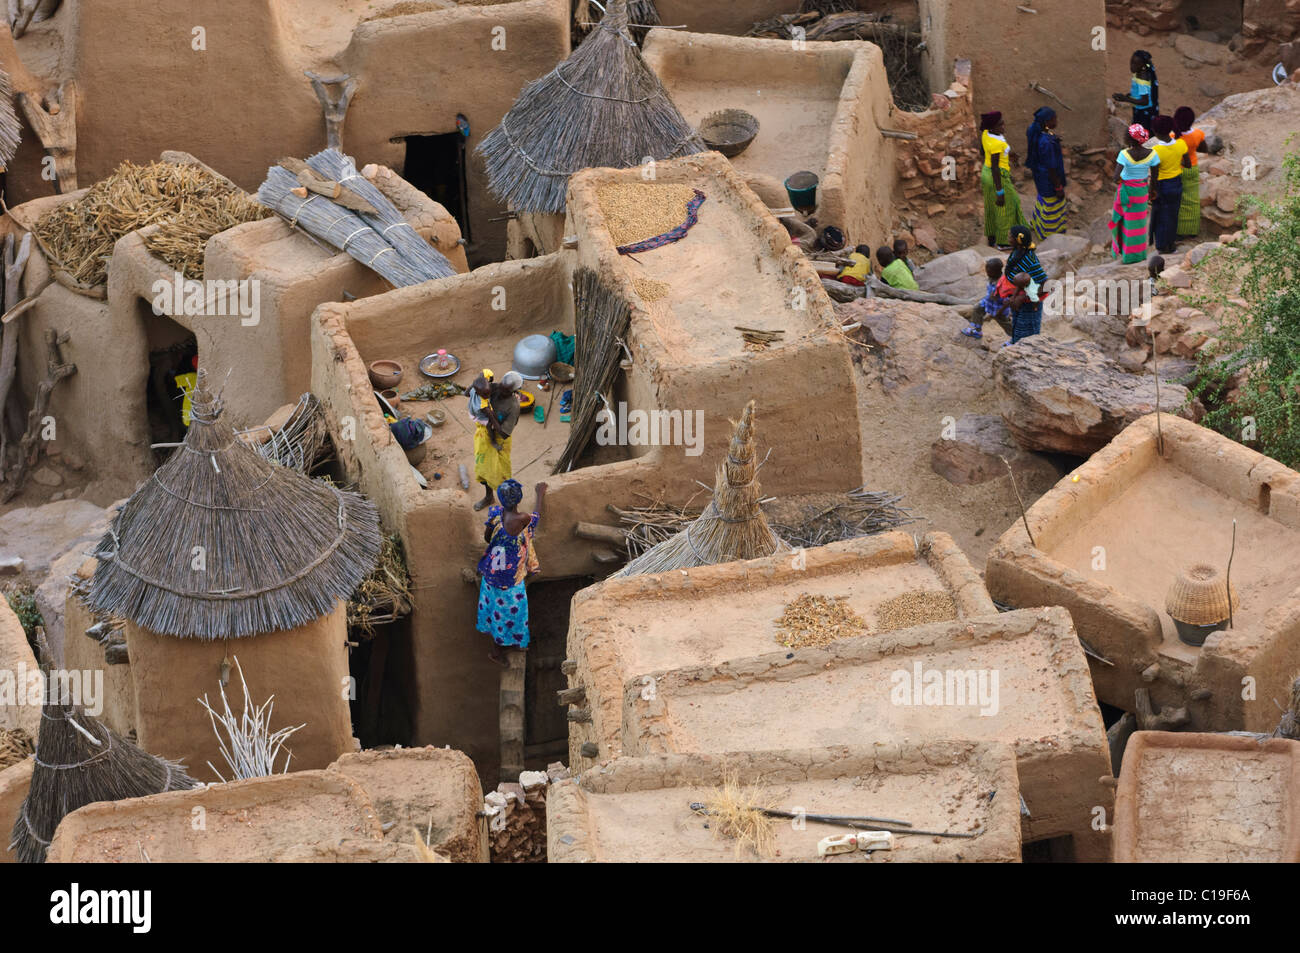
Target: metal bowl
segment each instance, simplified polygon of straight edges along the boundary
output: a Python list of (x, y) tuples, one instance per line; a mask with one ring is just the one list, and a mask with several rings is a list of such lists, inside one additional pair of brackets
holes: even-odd
[(437, 366), (438, 356), (435, 352), (421, 359), (419, 363), (419, 369), (425, 376), (436, 379), (447, 378), (455, 375), (460, 369), (460, 359), (451, 354), (447, 355), (451, 365), (450, 369), (442, 370)]
[(528, 380), (537, 380), (546, 375), (551, 364), (557, 361), (557, 351), (555, 343), (549, 337), (534, 333), (524, 338), (515, 345), (513, 356), (512, 369)]

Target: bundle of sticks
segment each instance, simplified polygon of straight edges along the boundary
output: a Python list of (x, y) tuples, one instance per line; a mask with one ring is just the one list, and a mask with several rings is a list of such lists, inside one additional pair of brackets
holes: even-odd
[(903, 498), (901, 494), (867, 490), (864, 486), (847, 492), (843, 501), (833, 505), (807, 508), (805, 519), (796, 524), (773, 524), (773, 529), (789, 544), (808, 548), (892, 530), (917, 521), (909, 510), (899, 505)]
[(690, 507), (694, 497), (681, 507), (666, 502), (661, 498), (652, 498), (644, 494), (637, 494), (647, 501), (644, 505), (635, 506), (624, 509), (608, 504), (607, 509), (616, 516), (625, 527), (627, 553), (629, 558), (634, 558), (676, 535), (697, 519), (702, 511)]
[(749, 328), (741, 326), (735, 326), (736, 330), (740, 331), (745, 344), (751, 349), (765, 349), (775, 343), (783, 343), (784, 330), (771, 331)]

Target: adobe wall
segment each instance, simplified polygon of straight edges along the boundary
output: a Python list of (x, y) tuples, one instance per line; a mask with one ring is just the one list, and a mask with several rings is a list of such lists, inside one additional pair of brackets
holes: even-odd
[(219, 678), (222, 659), (229, 657), (232, 667), (226, 693), (236, 715), (242, 710), (242, 687), (233, 661), (238, 660), (255, 706), (274, 694), (272, 729), (306, 725), (287, 742), (290, 772), (326, 767), (354, 747), (348, 702), (349, 673), (346, 640), (345, 608), (341, 603), (335, 611), (294, 630), (235, 640), (205, 641), (158, 635), (130, 622), (125, 626), (135, 692), (138, 744), (148, 752), (185, 764), (195, 779), (212, 782), (230, 774), (208, 715), (196, 700), (205, 696), (217, 712), (221, 712)]
[(46, 863), (128, 862), (177, 863), (186, 862), (250, 863), (276, 861), (286, 854), (295, 855), (315, 845), (382, 841), (381, 825), (366, 791), (354, 780), (333, 772), (316, 770), (249, 779), (144, 797), (89, 804), (65, 816), (54, 832)]
[[(64, 24), (65, 68), (79, 88), (77, 170), (83, 184), (103, 178), (124, 158), (144, 162), (168, 147), (188, 150), (221, 169), (243, 188), (254, 191), (278, 156), (311, 154), (324, 146), (324, 125), (320, 106), (302, 70), (352, 74), (360, 85), (346, 117), (343, 146), (360, 161), (402, 167), (406, 145), (391, 140), (411, 134), (454, 133), (457, 112), (471, 122), (468, 154), (509, 109), (524, 84), (546, 73), (569, 53), (569, 0), (529, 0), (485, 6), (461, 6), (360, 22), (347, 34), (318, 38), (304, 37), (287, 9), (276, 0), (217, 6), (196, 15), (190, 0), (164, 0), (143, 6), (135, 0), (66, 0), (58, 18)], [(502, 257), (505, 225), (488, 221), (502, 212), (488, 192), (481, 162), (471, 159), (467, 169), (473, 239), (468, 252), (477, 262)], [(16, 202), (51, 192), (50, 184), (34, 177), (9, 183)], [(191, 28), (206, 30), (206, 50), (192, 50)], [(505, 26), (506, 50), (493, 50), (493, 29)], [(256, 95), (250, 97), (242, 85), (246, 76), (258, 76)]]
[[(838, 640), (825, 648), (790, 649), (719, 664), (652, 673), (655, 691), (647, 694), (636, 679), (625, 685), (622, 724), (624, 753), (637, 756), (661, 752), (724, 752), (761, 747), (760, 738), (791, 744), (858, 744), (882, 733), (911, 739), (1000, 741), (1015, 747), (1021, 791), (1032, 815), (1023, 819), (1022, 836), (1026, 842), (1070, 834), (1077, 860), (1104, 860), (1110, 853), (1109, 829), (1093, 829), (1094, 808), (1109, 812), (1113, 796), (1107, 744), (1083, 652), (1065, 609), (1051, 607)], [(987, 716), (970, 707), (896, 702), (893, 671), (924, 670), (999, 672), (999, 711)]]
[(1014, 752), (1006, 745), (963, 742), (877, 743), (871, 745), (733, 753), (726, 755), (676, 754), (616, 759), (550, 786), (547, 799), (547, 858), (552, 863), (615, 862), (730, 862), (758, 859), (752, 853), (736, 854), (733, 843), (708, 829), (705, 818), (690, 815), (688, 804), (708, 799), (729, 772), (741, 786), (761, 785), (777, 809), (818, 813), (834, 803), (836, 813), (867, 813), (907, 820), (920, 829), (980, 832), (975, 838), (895, 837), (893, 850), (817, 858), (817, 840), (844, 830), (813, 822), (802, 828), (774, 819), (775, 862), (1018, 862), (1021, 854), (1018, 789)]
[(25, 730), (34, 743), (37, 739), (41, 720), (41, 706), (24, 703), (28, 699), (27, 688), (27, 676), (40, 671), (19, 619), (10, 607), (7, 600), (0, 593), (0, 680), (13, 688), (16, 695), (14, 704), (0, 704), (0, 728)]
[(0, 770), (0, 864), (17, 863), (17, 856), (15, 851), (9, 849), (11, 834), (29, 790), (34, 764), (34, 757), (29, 757), (22, 762)]
[[(880, 245), (890, 232), (892, 180), (881, 172), (894, 166), (894, 143), (880, 136), (878, 128), (889, 127), (895, 114), (881, 51), (875, 44), (856, 41), (804, 43), (798, 50), (786, 41), (651, 30), (644, 46), (645, 60), (661, 79), (671, 96), (679, 85), (743, 87), (750, 98), (737, 102), (713, 102), (710, 108), (760, 108), (767, 97), (785, 95), (787, 90), (839, 85), (839, 100), (832, 123), (820, 132), (826, 148), (816, 171), (819, 175), (817, 219), (843, 228), (852, 242)], [(783, 185), (784, 177), (800, 169), (786, 165), (779, 174), (754, 170), (754, 145), (734, 161), (747, 184), (775, 209), (790, 203)], [(788, 129), (761, 127), (758, 138), (770, 143), (790, 134)], [(686, 118), (697, 123), (704, 117), (691, 114)]]
[(718, 34), (743, 35), (758, 21), (793, 12), (797, 9), (797, 2), (793, 5), (787, 0), (655, 0), (655, 5), (662, 23), (666, 25), (685, 25), (690, 32), (697, 34)]
[[(95, 638), (85, 635), (86, 629), (94, 624), (92, 613), (79, 596), (69, 588), (65, 597), (64, 619), (65, 633), (63, 666), (70, 671), (102, 672), (103, 695), (101, 700), (102, 710), (94, 717), (125, 738), (135, 730), (135, 694), (131, 666), (127, 664), (106, 664), (104, 649)], [(93, 575), (96, 559), (87, 559), (79, 571), (80, 575), (88, 580)]]
[[(1243, 507), (1259, 507), (1262, 487), (1269, 485), (1269, 518), (1293, 529), (1300, 528), (1300, 476), (1261, 454), (1181, 418), (1162, 416), (1166, 461), (1157, 458), (1157, 425), (1153, 415), (1139, 419), (1029, 508), (1027, 516), (1037, 547), (1032, 544), (1018, 521), (1000, 539), (986, 561), (986, 582), (994, 599), (1015, 606), (1058, 605), (1068, 607), (1081, 638), (1112, 663), (1092, 666), (1098, 698), (1124, 710), (1133, 710), (1135, 690), (1146, 687), (1156, 707), (1186, 707), (1192, 729), (1272, 731), (1279, 717), (1273, 701), (1288, 698), (1290, 682), (1300, 671), (1300, 590), (1281, 599), (1256, 623), (1212, 634), (1200, 650), (1166, 642), (1162, 623), (1163, 603), (1152, 606), (1057, 562), (1048, 555), (1068, 533), (1095, 517), (1152, 467), (1172, 465)], [(1246, 685), (1253, 687), (1253, 697), (1242, 699)]]
[(1116, 793), (1114, 842), (1114, 862), (1205, 863), (1250, 862), (1300, 862), (1300, 742), (1278, 738), (1258, 739), (1253, 737), (1203, 733), (1141, 731), (1133, 734), (1126, 747)]
[[(566, 656), (574, 663), (568, 687), (584, 689), (585, 699), (577, 706), (590, 711), (590, 721), (570, 724), (568, 765), (577, 773), (623, 752), (623, 687), (629, 683), (647, 686), (650, 671), (719, 662), (775, 651), (776, 643), (766, 623), (779, 617), (785, 597), (772, 595), (791, 583), (816, 587), (842, 577), (844, 589), (859, 587), (892, 595), (898, 590), (923, 585), (924, 574), (910, 571), (901, 579), (885, 578), (924, 565), (954, 598), (959, 618), (992, 615), (996, 610), (976, 572), (947, 533), (928, 533), (919, 548), (910, 533), (890, 532), (801, 551), (797, 560), (789, 553), (686, 570), (609, 579), (573, 597)], [(751, 621), (726, 625), (726, 632), (704, 634), (696, 630), (694, 621), (681, 621), (682, 613), (694, 606), (708, 605), (710, 598), (743, 604)], [(638, 663), (627, 651), (631, 647), (653, 645), (657, 664)], [(599, 746), (595, 758), (581, 754), (586, 743)], [(864, 611), (860, 598), (852, 600), (857, 611)]]
[(407, 843), (412, 842), (414, 829), (431, 846), (455, 862), (485, 862), (488, 855), (486, 828), (477, 817), (483, 802), (481, 784), (470, 759), (462, 752), (436, 747), (360, 751), (344, 754), (328, 768), (328, 772), (343, 774), (360, 784), (372, 801), (377, 818), (386, 831), (384, 838), (389, 841)]
[[(1015, 4), (995, 4), (965, 0), (918, 0), (923, 36), (927, 44), (923, 65), (932, 90), (946, 89), (954, 78), (954, 59), (970, 59), (975, 90), (975, 112), (1003, 111), (1012, 148), (1023, 156), (1025, 131), (1039, 106), (1054, 107), (1060, 118), (1059, 132), (1066, 145), (1093, 144), (1104, 131), (1107, 117), (1106, 56), (1128, 53), (1092, 49), (1094, 29), (1106, 26), (1105, 0), (1034, 0), (1036, 14), (1021, 12)], [(1070, 105), (1070, 110), (1028, 87), (1036, 81)]]

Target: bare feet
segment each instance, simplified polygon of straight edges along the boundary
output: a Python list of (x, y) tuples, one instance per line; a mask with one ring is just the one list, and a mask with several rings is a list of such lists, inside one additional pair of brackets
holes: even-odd
[(476, 502), (472, 508), (476, 511), (480, 511), (487, 507), (491, 502), (491, 498), (485, 498)]

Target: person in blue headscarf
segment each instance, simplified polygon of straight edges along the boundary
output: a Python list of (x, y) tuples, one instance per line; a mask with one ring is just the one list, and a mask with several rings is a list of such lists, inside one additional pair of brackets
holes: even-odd
[(535, 510), (530, 514), (518, 512), (518, 507), (523, 497), (523, 487), (514, 479), (504, 479), (495, 490), (500, 505), (492, 506), (485, 524), (484, 539), (488, 547), (477, 567), (481, 578), (477, 611), (477, 630), (492, 637), (493, 646), (488, 658), (503, 667), (509, 664), (505, 652), (509, 649), (526, 650), (530, 641), (526, 578), (540, 570), (534, 546), (534, 533), (541, 517), (547, 484), (543, 482), (535, 486)]
[(1041, 107), (1035, 112), (1033, 122), (1027, 129), (1028, 142), (1025, 165), (1033, 174), (1037, 193), (1037, 202), (1028, 224), (1037, 241), (1065, 230), (1066, 208), (1065, 192), (1066, 180), (1061, 141), (1054, 131), (1058, 122), (1056, 112), (1049, 107)]

